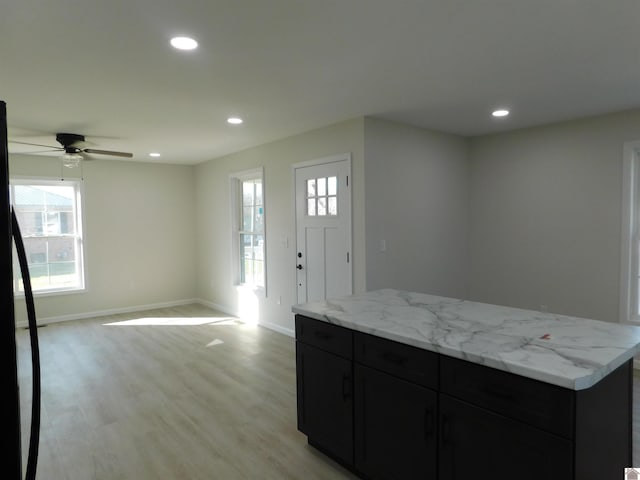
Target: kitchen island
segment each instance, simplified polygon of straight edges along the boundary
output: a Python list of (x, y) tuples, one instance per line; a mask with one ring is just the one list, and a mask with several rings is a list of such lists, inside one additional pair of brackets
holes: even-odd
[(365, 478), (387, 478), (464, 479), (474, 476), (493, 479), (528, 478), (595, 480), (621, 477), (624, 467), (631, 466), (632, 388), (632, 357), (640, 351), (640, 327), (631, 326), (387, 289), (321, 302), (294, 306), (296, 332), (298, 428), (307, 435), (309, 443)]

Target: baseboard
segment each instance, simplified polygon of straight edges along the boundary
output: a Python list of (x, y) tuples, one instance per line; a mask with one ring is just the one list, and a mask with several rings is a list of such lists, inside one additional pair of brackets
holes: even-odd
[[(44, 317), (38, 317), (37, 322), (39, 326), (70, 321), (134, 312), (166, 308), (197, 303), (234, 317), (240, 317), (239, 312), (235, 311), (229, 307), (202, 299), (186, 299), (166, 302), (110, 309), (58, 316)], [(258, 325), (284, 335), (291, 337), (295, 337), (295, 331), (270, 322), (259, 321)], [(29, 323), (25, 320), (16, 322), (16, 328), (26, 328)]]
[[(240, 313), (226, 306), (222, 305), (202, 299), (196, 299), (196, 302), (203, 305), (226, 314), (240, 318), (241, 318)], [(258, 325), (281, 334), (291, 337), (295, 337), (295, 331), (270, 322), (258, 321)]]
[[(134, 312), (185, 305), (196, 303), (201, 303), (196, 299), (185, 299), (173, 301), (125, 307), (65, 315), (48, 317), (38, 317), (37, 322), (39, 326), (68, 321), (78, 320)], [(26, 328), (29, 323), (25, 320), (16, 322), (16, 328)]]
[(210, 301), (198, 298), (199, 299), (195, 299), (195, 302), (202, 305), (225, 314), (236, 317), (240, 317), (239, 312), (233, 310), (226, 306), (221, 305)]
[(258, 322), (258, 325), (276, 332), (290, 337), (295, 338), (295, 331), (292, 329), (286, 328), (279, 325), (268, 322)]

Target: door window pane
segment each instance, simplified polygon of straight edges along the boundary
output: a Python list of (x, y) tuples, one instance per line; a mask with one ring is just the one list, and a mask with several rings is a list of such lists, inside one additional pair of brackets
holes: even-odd
[(326, 178), (318, 178), (317, 181), (317, 193), (319, 197), (322, 196), (326, 196)]
[(307, 180), (307, 216), (338, 216), (337, 191), (337, 177), (332, 177), (325, 177)]
[(325, 216), (327, 215), (326, 202), (326, 197), (321, 197), (319, 198), (318, 199), (318, 216)]
[(333, 176), (328, 178), (328, 195), (334, 196), (337, 195), (337, 177)]
[(307, 195), (310, 199), (316, 196), (316, 184), (315, 179), (311, 179), (307, 180)]
[(328, 214), (332, 216), (338, 215), (337, 214), (337, 198), (335, 197), (329, 197), (328, 200)]

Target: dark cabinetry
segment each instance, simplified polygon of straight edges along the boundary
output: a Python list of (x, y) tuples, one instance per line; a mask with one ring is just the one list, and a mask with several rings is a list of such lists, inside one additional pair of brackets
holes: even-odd
[(437, 470), (437, 395), (434, 391), (362, 365), (355, 364), (355, 468), (369, 479), (436, 479)]
[(480, 478), (496, 480), (511, 480), (515, 478), (522, 480), (566, 480), (572, 478), (572, 453), (569, 441), (504, 416), (456, 399), (447, 395), (440, 395), (440, 442), (439, 463), (441, 480), (464, 480), (482, 474)]
[(453, 358), (443, 357), (441, 361), (440, 404), (440, 480), (460, 480), (468, 478), (470, 465), (488, 478), (499, 480), (513, 479), (515, 471), (518, 479), (531, 479), (561, 480), (573, 478), (573, 453), (570, 439), (573, 433), (573, 391)]
[(462, 459), (472, 459), (482, 471), (491, 472), (490, 478), (511, 478), (510, 469), (519, 466), (519, 478), (594, 480), (617, 477), (631, 463), (632, 383), (631, 360), (624, 364), (589, 389), (575, 391), (443, 355), (440, 359), (440, 479), (447, 480), (466, 478), (459, 471)]
[(631, 464), (632, 380), (631, 360), (588, 389), (575, 391), (344, 328), (296, 315), (297, 360), (298, 425), (309, 441), (366, 479), (389, 479), (460, 480), (469, 478), (575, 480), (598, 480), (617, 477)]
[(296, 322), (296, 335), (298, 339), (296, 344), (297, 406), (298, 429), (307, 435), (310, 442), (346, 465), (353, 465), (353, 395), (352, 334), (349, 330), (308, 319), (303, 319)]
[(438, 357), (434, 353), (363, 333), (354, 332), (355, 430), (355, 469), (371, 479), (437, 479), (437, 407)]
[(296, 326), (298, 429), (307, 435), (309, 442), (353, 470), (370, 479), (437, 479), (437, 414), (438, 356), (433, 353), (297, 315)]

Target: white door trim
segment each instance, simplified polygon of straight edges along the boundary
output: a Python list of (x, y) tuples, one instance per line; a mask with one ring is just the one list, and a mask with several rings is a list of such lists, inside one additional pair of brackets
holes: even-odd
[[(292, 182), (293, 186), (292, 191), (292, 210), (294, 230), (294, 247), (292, 263), (292, 269), (295, 269), (297, 263), (298, 241), (297, 237), (298, 225), (296, 211), (296, 169), (345, 161), (347, 162), (349, 185), (352, 186), (352, 154), (348, 152), (320, 158), (294, 163), (291, 167)], [(350, 273), (351, 291), (353, 291), (353, 265), (354, 261), (353, 242), (353, 189), (349, 188), (350, 209), (349, 216), (349, 227), (347, 232), (348, 240), (347, 240), (350, 253), (349, 269)], [(294, 298), (297, 298), (297, 275), (294, 275)]]
[(302, 168), (312, 166), (337, 162), (347, 160), (349, 167), (350, 175), (351, 173), (351, 153), (344, 153), (300, 162), (292, 164), (292, 172), (295, 176), (295, 169)]

